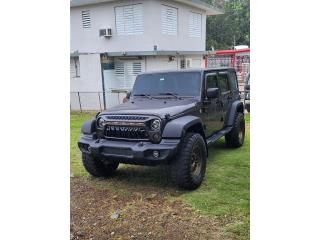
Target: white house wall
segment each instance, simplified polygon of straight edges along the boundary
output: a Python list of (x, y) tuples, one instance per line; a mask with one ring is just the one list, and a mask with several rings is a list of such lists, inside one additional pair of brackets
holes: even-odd
[[(131, 0), (129, 1), (117, 1), (92, 5), (71, 8), (71, 52), (77, 51), (83, 53), (121, 52), (134, 51), (153, 51), (156, 44), (159, 50), (176, 51), (205, 51), (206, 17), (205, 11), (180, 3), (172, 1), (156, 0)], [(140, 35), (132, 35), (118, 36), (116, 32), (115, 19), (115, 6), (143, 3), (143, 15), (144, 33)], [(178, 8), (178, 32), (177, 36), (164, 35), (161, 30), (161, 7), (163, 4)], [(189, 36), (189, 15), (191, 11), (202, 14), (202, 33), (200, 38), (192, 37)], [(82, 10), (90, 10), (91, 24), (91, 28), (83, 28), (82, 23)], [(99, 37), (99, 29), (104, 29), (107, 28), (112, 28), (113, 34), (112, 38)]]
[(193, 64), (192, 68), (204, 68), (205, 66), (205, 62), (202, 55), (190, 55), (188, 56), (174, 56), (174, 59), (171, 61), (169, 61), (169, 56), (150, 56), (146, 57), (146, 71), (152, 71), (171, 70), (180, 69), (180, 60), (185, 59), (192, 59)]
[(100, 103), (99, 102), (99, 97), (98, 92), (102, 92), (102, 82), (101, 67), (100, 54), (89, 54), (85, 55), (79, 55), (80, 69), (80, 77), (70, 77), (70, 90), (71, 94), (70, 98), (71, 104), (71, 110), (79, 110), (80, 108), (79, 97), (77, 92), (80, 92), (80, 99), (83, 110), (95, 110), (100, 109), (100, 104), (101, 103), (103, 108), (103, 98), (101, 93), (100, 96)]

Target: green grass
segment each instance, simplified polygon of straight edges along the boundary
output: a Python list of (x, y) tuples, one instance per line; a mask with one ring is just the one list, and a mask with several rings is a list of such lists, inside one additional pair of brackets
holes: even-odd
[[(225, 147), (224, 139), (220, 140), (209, 149), (209, 155), (205, 180), (200, 188), (194, 191), (189, 192), (176, 190), (171, 186), (166, 172), (163, 167), (126, 166), (122, 166), (114, 178), (107, 181), (93, 179), (96, 183), (97, 187), (106, 187), (113, 191), (121, 192), (128, 194), (139, 191), (143, 188), (152, 191), (168, 191), (168, 197), (174, 199), (178, 198), (187, 202), (202, 213), (210, 216), (216, 219), (221, 225), (226, 235), (236, 239), (249, 239), (249, 225), (250, 179), (250, 131), (249, 127), (250, 121), (250, 115), (246, 114), (246, 123), (247, 126), (245, 143), (243, 147), (236, 149), (229, 149)], [(71, 112), (71, 171), (74, 176), (88, 176), (81, 163), (81, 155), (77, 145), (77, 141), (80, 136), (80, 129), (83, 122), (95, 116), (95, 113), (89, 112), (85, 113)]]
[(70, 130), (71, 134), (70, 145), (71, 151), (70, 149), (71, 165), (71, 174), (74, 176), (88, 176), (88, 174), (85, 170), (82, 164), (81, 159), (81, 153), (78, 147), (77, 142), (80, 137), (80, 131), (81, 127), (84, 122), (85, 121), (94, 117), (96, 113), (92, 112), (82, 112), (84, 113), (76, 112), (72, 112), (70, 118)]
[[(227, 149), (225, 146), (224, 139), (219, 140), (213, 147), (210, 147), (205, 181), (201, 187), (195, 191), (183, 194), (182, 197), (203, 213), (216, 217), (222, 222), (226, 222), (225, 226), (226, 234), (233, 234), (239, 237), (237, 239), (249, 239), (249, 219), (250, 185), (250, 157), (249, 153), (250, 145), (250, 136), (249, 127), (246, 130), (246, 139), (243, 147), (236, 149)], [(249, 123), (250, 118), (248, 117), (245, 122)]]

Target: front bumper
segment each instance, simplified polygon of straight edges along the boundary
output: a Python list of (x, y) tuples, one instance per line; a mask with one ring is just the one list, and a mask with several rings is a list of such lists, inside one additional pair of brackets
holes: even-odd
[[(172, 157), (176, 154), (180, 139), (164, 139), (158, 144), (154, 144), (150, 142), (141, 142), (133, 141), (135, 142), (125, 141), (118, 141), (102, 139), (95, 139), (90, 135), (83, 135), (78, 142), (78, 145), (82, 153), (86, 153), (99, 158), (106, 159), (110, 161), (114, 160), (123, 163), (136, 164), (147, 165), (151, 165), (164, 163), (168, 163)], [(159, 151), (159, 157), (153, 157), (153, 151)]]

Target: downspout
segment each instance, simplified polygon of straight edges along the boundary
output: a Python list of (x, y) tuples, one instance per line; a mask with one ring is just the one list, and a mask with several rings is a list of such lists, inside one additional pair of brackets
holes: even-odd
[(103, 69), (104, 71), (103, 67), (102, 58), (102, 54), (100, 54), (101, 71), (102, 81), (103, 98), (104, 111), (105, 109), (106, 111), (106, 103), (105, 88), (104, 76)]

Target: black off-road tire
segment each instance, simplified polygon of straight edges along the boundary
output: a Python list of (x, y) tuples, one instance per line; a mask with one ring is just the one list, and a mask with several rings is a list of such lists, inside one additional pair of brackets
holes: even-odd
[[(185, 137), (183, 138), (176, 157), (170, 164), (171, 178), (174, 184), (179, 187), (184, 189), (191, 190), (198, 188), (201, 184), (205, 175), (206, 168), (207, 154), (205, 143), (203, 138), (200, 134), (196, 133), (187, 133)], [(199, 158), (200, 166), (197, 166), (194, 170), (195, 164), (195, 159), (197, 155)]]
[(244, 114), (238, 111), (235, 117), (233, 127), (232, 129), (225, 137), (226, 144), (228, 147), (237, 148), (242, 146), (244, 142), (245, 134), (245, 125)]
[(250, 105), (246, 105), (245, 109), (246, 109), (249, 114), (250, 112)]
[(88, 154), (84, 153), (82, 153), (82, 160), (84, 167), (87, 171), (89, 173), (93, 176), (96, 177), (107, 177), (112, 175), (118, 167), (119, 163), (117, 162), (109, 162), (111, 163), (102, 162), (100, 159), (96, 158), (93, 157)]

